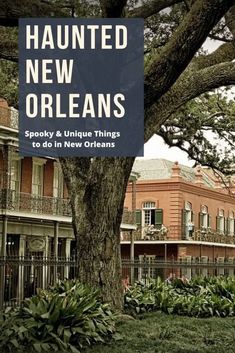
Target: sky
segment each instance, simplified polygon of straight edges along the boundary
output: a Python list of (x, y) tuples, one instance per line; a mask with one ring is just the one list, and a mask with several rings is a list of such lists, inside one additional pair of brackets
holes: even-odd
[(169, 160), (174, 162), (177, 161), (181, 164), (189, 166), (193, 166), (194, 162), (191, 160), (189, 160), (187, 154), (176, 147), (170, 148), (165, 144), (162, 138), (156, 135), (154, 135), (144, 146), (144, 157), (140, 157), (142, 158), (149, 159), (161, 158)]
[[(194, 161), (188, 159), (188, 155), (187, 154), (176, 147), (170, 148), (165, 144), (162, 138), (156, 135), (154, 135), (144, 146), (144, 157), (140, 157), (143, 158), (148, 159), (161, 158), (169, 160), (174, 162), (177, 161), (181, 164), (189, 166), (193, 166), (194, 165)], [(203, 47), (209, 52), (213, 52), (221, 44), (220, 42), (212, 40), (208, 40), (204, 43)]]

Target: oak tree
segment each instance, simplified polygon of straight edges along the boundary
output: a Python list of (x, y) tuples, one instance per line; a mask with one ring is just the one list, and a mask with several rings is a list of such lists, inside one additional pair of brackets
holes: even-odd
[[(118, 17), (126, 17), (130, 18), (141, 17), (145, 19), (145, 91), (144, 95), (145, 109), (145, 142), (155, 134), (159, 134), (170, 146), (176, 146), (188, 152), (194, 160), (230, 174), (234, 158), (233, 154), (234, 140), (234, 104), (225, 91), (215, 91), (222, 87), (231, 88), (235, 81), (235, 45), (234, 41), (235, 29), (235, 0), (149, 0), (145, 1), (109, 0), (92, 1), (80, 0), (25, 0), (19, 1), (9, 0), (0, 2), (0, 56), (1, 60), (0, 67), (4, 69), (5, 62), (17, 62), (17, 47), (16, 34), (19, 17), (32, 17), (55, 16), (60, 17), (99, 16), (111, 18)], [(112, 302), (115, 307), (122, 308), (120, 241), (120, 227), (126, 188), (135, 158), (61, 158), (61, 163), (68, 188), (71, 202), (74, 233), (77, 241), (77, 257), (80, 280), (100, 288), (104, 299)], [(208, 138), (205, 132), (209, 130), (225, 142), (224, 156)], [(208, 53), (203, 44), (207, 38), (219, 41), (218, 49)], [(7, 67), (10, 83), (16, 85), (12, 67)], [(9, 99), (9, 92), (0, 82), (0, 95)]]

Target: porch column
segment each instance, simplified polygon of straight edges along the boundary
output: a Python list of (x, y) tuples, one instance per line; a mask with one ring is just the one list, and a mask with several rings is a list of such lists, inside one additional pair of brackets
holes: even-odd
[(1, 257), (6, 257), (6, 251), (7, 235), (7, 216), (5, 215), (1, 216), (3, 217), (2, 232), (2, 236), (1, 253)]
[[(58, 257), (58, 237), (59, 229), (59, 225), (58, 221), (55, 221), (54, 224), (54, 250), (53, 248), (54, 252), (54, 261), (56, 261), (57, 263)], [(54, 267), (54, 282), (58, 281), (57, 280), (57, 264), (55, 264)]]
[(24, 235), (20, 235), (19, 246), (19, 256), (20, 262), (19, 266), (18, 279), (18, 295), (19, 301), (22, 301), (24, 298), (24, 265), (24, 260), (26, 244), (26, 236)]
[(130, 232), (131, 241), (130, 248), (130, 252), (131, 268), (131, 276), (130, 280), (131, 284), (134, 284), (134, 255), (135, 257), (134, 250), (134, 233), (132, 229)]
[(7, 216), (5, 215), (3, 215), (2, 234), (2, 238), (1, 255), (3, 262), (1, 266), (0, 267), (0, 309), (3, 308), (4, 298), (5, 279), (5, 267), (6, 251), (7, 233)]
[(167, 270), (166, 266), (167, 260), (167, 243), (165, 243), (164, 246), (164, 259), (165, 265), (163, 273), (164, 271), (164, 279), (168, 278), (167, 277)]
[[(68, 262), (72, 260), (70, 260), (71, 254), (70, 256), (71, 250), (71, 240), (70, 238), (66, 238), (65, 241), (65, 261)], [(69, 265), (66, 265), (64, 271), (64, 278), (67, 279), (69, 278)]]
[(135, 219), (136, 203), (136, 182), (135, 178), (132, 182), (132, 209), (133, 223)]

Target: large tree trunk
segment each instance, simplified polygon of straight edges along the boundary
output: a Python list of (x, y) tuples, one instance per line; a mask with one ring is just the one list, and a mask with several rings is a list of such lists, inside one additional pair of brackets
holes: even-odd
[(126, 187), (133, 163), (134, 158), (95, 158), (91, 161), (84, 158), (78, 158), (74, 159), (64, 159), (61, 161), (71, 200), (74, 232), (77, 242), (78, 278), (83, 282), (100, 289), (103, 300), (111, 302), (114, 308), (122, 309), (121, 265), (120, 250), (120, 227), (122, 216)]

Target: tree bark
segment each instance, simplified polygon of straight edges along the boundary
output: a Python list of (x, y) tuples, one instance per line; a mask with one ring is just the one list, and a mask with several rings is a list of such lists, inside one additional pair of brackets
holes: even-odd
[[(74, 232), (77, 242), (78, 277), (81, 282), (86, 283), (101, 290), (102, 299), (109, 302), (116, 308), (121, 310), (123, 303), (123, 296), (121, 284), (120, 230), (120, 226), (122, 217), (124, 200), (126, 188), (134, 160), (134, 158), (95, 158), (90, 164), (82, 158), (68, 159), (61, 160), (62, 165), (69, 191), (73, 216), (73, 222)], [(83, 163), (83, 170), (87, 171), (82, 175), (81, 174), (75, 178), (73, 171), (78, 168), (78, 163)]]

